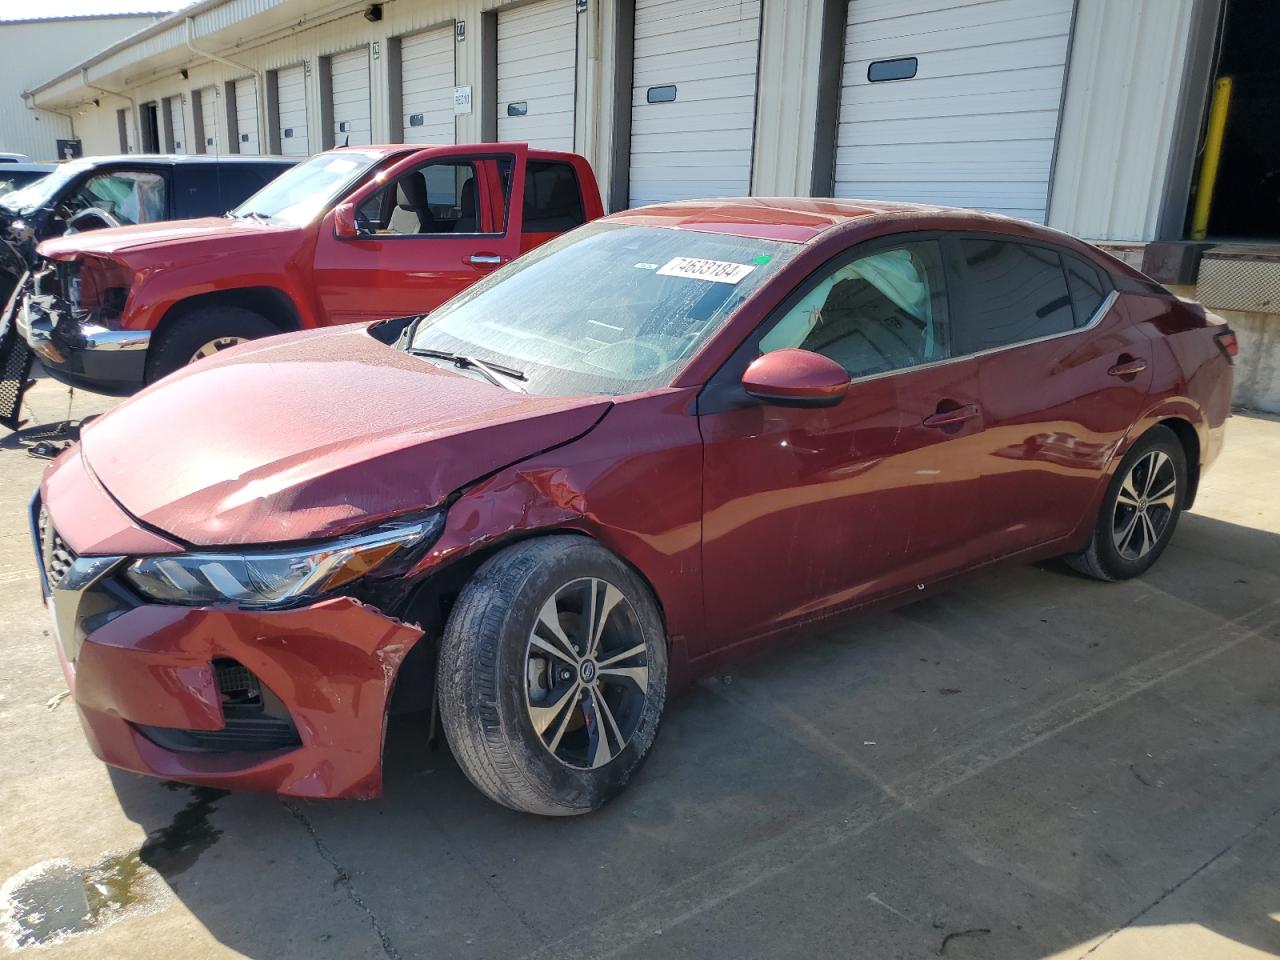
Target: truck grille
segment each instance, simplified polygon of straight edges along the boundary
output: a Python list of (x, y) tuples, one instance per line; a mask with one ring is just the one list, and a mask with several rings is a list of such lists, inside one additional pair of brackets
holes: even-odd
[(41, 507), (38, 522), (38, 529), (41, 547), (41, 559), (50, 590), (54, 589), (66, 575), (77, 557), (74, 553), (52, 526), (45, 509)]

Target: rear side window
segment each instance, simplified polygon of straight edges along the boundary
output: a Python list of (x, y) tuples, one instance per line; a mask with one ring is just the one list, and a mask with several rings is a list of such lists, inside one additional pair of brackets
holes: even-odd
[(562, 162), (529, 160), (526, 165), (523, 217), (523, 231), (535, 233), (539, 232), (556, 233), (563, 232), (586, 222), (576, 175), (571, 165)]
[(961, 343), (965, 352), (974, 352), (1036, 339), (1069, 331), (1076, 325), (1060, 255), (1051, 248), (980, 238), (962, 238), (957, 241), (965, 283), (965, 310), (959, 324)]
[(1100, 271), (1082, 259), (1070, 254), (1063, 254), (1062, 259), (1065, 267), (1074, 317), (1075, 326), (1079, 328), (1087, 325), (1111, 290), (1111, 285)]

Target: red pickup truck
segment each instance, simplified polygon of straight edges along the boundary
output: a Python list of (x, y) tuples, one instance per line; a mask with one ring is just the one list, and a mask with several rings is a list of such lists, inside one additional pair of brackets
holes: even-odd
[(124, 396), (194, 360), (244, 341), (285, 331), (428, 312), (496, 268), (558, 234), (603, 215), (600, 194), (587, 160), (574, 154), (529, 149), (524, 143), (488, 143), (443, 147), (394, 145), (338, 149), (319, 154), (279, 177), (224, 217), (141, 225), (68, 236), (41, 244), (39, 261), (9, 306), (18, 331), (55, 379), (98, 392)]

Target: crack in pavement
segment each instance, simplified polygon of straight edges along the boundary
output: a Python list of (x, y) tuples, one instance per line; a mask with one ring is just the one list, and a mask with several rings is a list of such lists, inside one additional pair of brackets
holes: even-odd
[(1259, 820), (1175, 884), (1167, 888), (1153, 901), (1122, 924), (1107, 933), (1080, 956), (1079, 960), (1092, 954), (1121, 932), (1133, 926), (1154, 909), (1189, 882), (1206, 870), (1280, 814), (1280, 805)]
[(971, 744), (935, 761), (854, 812), (830, 808), (801, 820), (777, 834), (638, 900), (601, 922), (587, 924), (524, 956), (524, 960), (553, 956), (559, 960), (602, 960), (619, 955), (649, 938), (655, 929), (668, 931), (801, 864), (810, 857), (850, 841), (908, 811), (919, 808), (985, 772), (1155, 686), (1223, 654), (1249, 639), (1268, 640), (1262, 633), (1280, 621), (1267, 619), (1255, 628), (1246, 624), (1280, 605), (1278, 599), (1193, 636), (997, 732), (991, 739)]
[(342, 887), (348, 899), (368, 917), (372, 929), (379, 940), (384, 954), (390, 960), (402, 960), (401, 955), (382, 926), (377, 916), (355, 889), (348, 871), (343, 867), (324, 842), (308, 816), (294, 803), (282, 798), (281, 803), (305, 829), (322, 859), (326, 861), (336, 874), (336, 884)]

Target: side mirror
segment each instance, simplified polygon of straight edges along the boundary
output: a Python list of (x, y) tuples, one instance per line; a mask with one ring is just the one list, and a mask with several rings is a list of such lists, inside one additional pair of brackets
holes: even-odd
[(749, 395), (771, 404), (799, 407), (827, 407), (839, 404), (849, 391), (850, 376), (842, 366), (829, 358), (807, 350), (789, 348), (771, 351), (752, 362), (742, 377), (741, 383)]
[(334, 233), (336, 238), (340, 240), (355, 240), (361, 235), (357, 224), (356, 209), (353, 203), (347, 202), (338, 205), (334, 211)]

